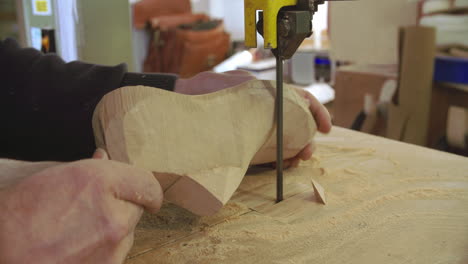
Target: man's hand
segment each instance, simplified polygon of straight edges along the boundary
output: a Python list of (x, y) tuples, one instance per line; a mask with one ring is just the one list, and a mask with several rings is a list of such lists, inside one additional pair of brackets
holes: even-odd
[[(49, 167), (38, 169), (28, 176), (19, 170), (19, 180), (0, 190), (0, 264), (17, 263), (122, 263), (133, 243), (134, 229), (141, 216), (143, 208), (154, 212), (159, 210), (162, 202), (162, 191), (160, 185), (150, 172), (116, 162), (107, 160), (105, 152), (100, 151), (95, 154), (95, 159), (59, 164), (51, 163)], [(4, 173), (0, 166), (0, 175)], [(10, 166), (9, 173), (13, 171)]]
[(239, 70), (229, 71), (224, 73), (204, 72), (198, 74), (191, 78), (187, 79), (178, 79), (175, 86), (174, 91), (178, 93), (192, 95), (198, 95), (210, 93), (218, 91), (226, 88), (233, 87), (248, 81), (255, 79), (255, 77), (248, 72)]
[[(197, 95), (215, 92), (227, 88), (235, 86), (254, 79), (256, 77), (245, 71), (236, 70), (223, 73), (203, 72), (189, 79), (179, 79), (176, 83), (175, 92), (184, 94)], [(325, 133), (329, 133), (331, 129), (331, 119), (328, 111), (312, 94), (301, 88), (296, 88), (297, 92), (303, 96), (308, 101), (310, 110), (316, 122), (319, 132)], [(286, 168), (298, 166), (300, 160), (308, 160), (311, 158), (315, 148), (314, 143), (308, 145), (294, 157), (284, 161), (284, 167)]]
[[(318, 131), (322, 133), (329, 133), (332, 127), (330, 114), (326, 108), (311, 94), (302, 88), (296, 87), (296, 91), (304, 97), (309, 103), (309, 108), (312, 114), (317, 125)], [(315, 149), (314, 142), (305, 146), (303, 150), (299, 152), (296, 156), (290, 159), (284, 161), (283, 167), (287, 168), (292, 167), (297, 167), (301, 159), (305, 161), (310, 159)]]

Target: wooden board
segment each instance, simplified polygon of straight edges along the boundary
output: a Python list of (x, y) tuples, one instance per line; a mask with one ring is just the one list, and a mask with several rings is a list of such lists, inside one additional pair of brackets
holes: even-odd
[[(166, 206), (160, 214), (144, 216), (136, 232), (135, 243), (126, 264), (164, 263), (385, 263), (468, 263), (468, 158), (466, 158), (335, 127), (329, 136), (317, 136), (317, 151), (312, 160), (301, 164), (299, 168), (285, 171), (285, 201), (275, 205), (275, 171), (266, 169), (251, 170), (230, 202), (217, 215), (207, 218), (199, 218), (173, 206)], [(312, 178), (323, 186), (327, 194), (327, 206), (317, 202), (311, 183)]]

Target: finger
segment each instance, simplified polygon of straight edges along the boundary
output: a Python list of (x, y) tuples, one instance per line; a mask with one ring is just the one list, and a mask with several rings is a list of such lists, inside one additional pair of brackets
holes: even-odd
[(147, 210), (151, 212), (157, 212), (161, 208), (163, 199), (163, 191), (159, 183), (151, 172), (133, 167), (127, 167), (126, 169), (121, 171), (122, 175), (122, 179), (117, 186), (121, 199), (129, 201), (142, 206)]
[(306, 94), (307, 98), (310, 102), (309, 108), (312, 114), (313, 115), (318, 127), (318, 130), (323, 133), (329, 133), (331, 129), (331, 119), (330, 115), (328, 111), (314, 96), (307, 92)]
[(109, 158), (107, 153), (104, 149), (98, 148), (94, 153), (92, 157), (94, 159), (99, 159), (108, 160)]
[(316, 149), (316, 146), (315, 141), (312, 141), (312, 143), (310, 143), (311, 156), (315, 153)]
[(293, 168), (297, 168), (299, 166), (300, 160), (299, 158), (294, 158), (291, 162), (291, 167)]
[(134, 241), (134, 230), (132, 230), (128, 236), (123, 239), (116, 249), (112, 249), (114, 253), (113, 257), (114, 259), (109, 263), (124, 263), (125, 260), (133, 245)]
[(286, 159), (288, 160), (284, 160), (283, 163), (283, 168), (286, 169), (290, 168), (292, 163), (292, 159)]
[(123, 163), (112, 161), (87, 160), (89, 161), (82, 161), (88, 163), (83, 166), (98, 166), (99, 172), (110, 178), (110, 186), (116, 198), (133, 203), (142, 207), (151, 212), (155, 212), (159, 210), (162, 204), (163, 198), (163, 192), (159, 183), (151, 172), (138, 168)]
[[(291, 161), (292, 163), (291, 159), (287, 159), (283, 161), (283, 168), (286, 169), (290, 167), (291, 165)], [(272, 162), (271, 165), (275, 170), (277, 167), (277, 162)]]
[(305, 146), (303, 150), (296, 156), (297, 158), (305, 161), (310, 159), (312, 155), (313, 152), (312, 145), (310, 142), (309, 144)]
[(122, 204), (121, 203), (122, 206), (120, 210), (123, 217), (121, 222), (122, 226), (127, 225), (128, 229), (126, 235), (128, 235), (128, 232), (132, 232), (136, 227), (142, 216), (144, 212), (144, 208), (141, 206), (121, 200)]

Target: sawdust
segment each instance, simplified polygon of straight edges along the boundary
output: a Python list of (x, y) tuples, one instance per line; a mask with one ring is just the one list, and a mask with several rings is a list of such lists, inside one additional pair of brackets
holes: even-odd
[(213, 216), (205, 217), (197, 216), (186, 210), (170, 203), (165, 202), (160, 211), (156, 214), (152, 214), (145, 212), (142, 216), (135, 231), (135, 243), (129, 254), (130, 259), (142, 253), (189, 236), (197, 232), (200, 232), (211, 226), (218, 224), (222, 222), (227, 222), (238, 217), (241, 215), (252, 211), (244, 205), (231, 202), (225, 205), (219, 213)]
[(214, 216), (200, 217), (182, 208), (165, 201), (159, 213), (155, 214), (144, 213), (138, 225), (139, 228), (148, 229), (166, 229), (189, 230), (193, 230), (193, 228), (207, 226), (218, 223), (221, 221), (227, 221), (231, 218), (243, 213), (250, 211), (246, 206), (238, 203), (227, 203), (220, 212)]

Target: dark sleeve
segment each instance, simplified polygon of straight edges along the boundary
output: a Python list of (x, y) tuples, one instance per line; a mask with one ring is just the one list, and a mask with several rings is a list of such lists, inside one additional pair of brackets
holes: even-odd
[[(105, 94), (126, 84), (138, 84), (138, 80), (142, 75), (135, 76), (126, 73), (126, 65), (122, 64), (114, 67), (96, 65), (80, 62), (65, 63), (59, 56), (49, 54), (45, 55), (34, 49), (21, 49), (15, 41), (8, 39), (0, 42), (0, 119), (2, 126), (0, 130), (0, 157), (32, 161), (45, 160), (70, 161), (90, 157), (95, 149), (92, 125), (92, 114), (98, 102)], [(166, 82), (169, 88), (171, 83)]]

